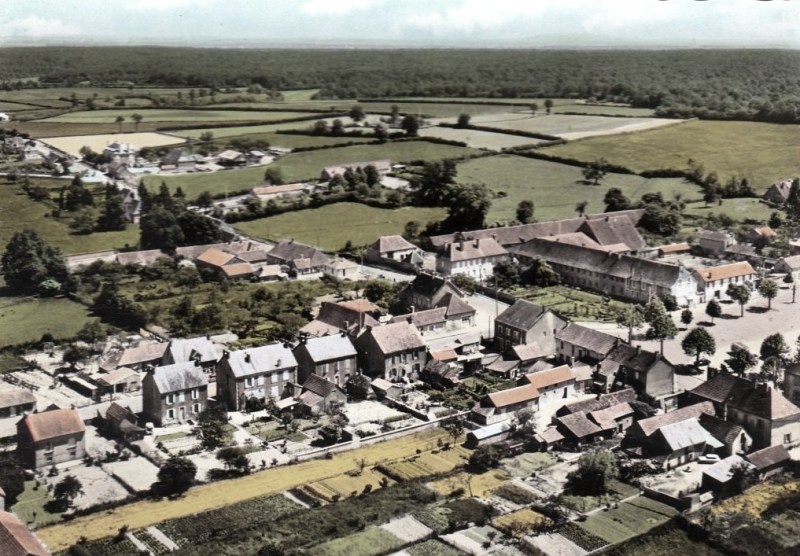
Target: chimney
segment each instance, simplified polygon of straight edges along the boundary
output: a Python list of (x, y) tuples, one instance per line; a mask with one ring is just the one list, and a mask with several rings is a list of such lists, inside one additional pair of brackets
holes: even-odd
[(409, 324), (413, 324), (413, 317), (411, 315), (407, 316), (407, 319), (406, 319)]
[(276, 362), (276, 367), (280, 367), (281, 366), (281, 362), (282, 362), (280, 358), (278, 358)]
[(474, 246), (475, 248), (479, 248), (480, 246), (480, 238), (475, 238), (474, 242)]
[(350, 328), (350, 324), (349, 320), (345, 320), (344, 323), (344, 328), (345, 330), (349, 330)]
[(245, 351), (244, 360), (246, 363), (250, 363), (251, 361), (251, 357), (249, 353)]
[(459, 250), (463, 251), (464, 245), (464, 241), (463, 236), (459, 239), (458, 244), (458, 250)]
[(0, 489), (0, 512), (6, 511), (5, 510), (5, 493), (1, 487)]
[(223, 350), (222, 357), (222, 359), (228, 359), (230, 355), (230, 352), (227, 350)]
[(641, 345), (637, 345), (636, 348), (637, 355), (641, 353)]
[[(343, 329), (340, 333), (341, 337), (346, 337), (346, 333)], [(305, 343), (305, 338), (302, 338), (301, 341), (303, 343)]]
[(415, 313), (415, 307), (414, 305), (410, 305), (409, 307), (410, 311), (412, 314)]

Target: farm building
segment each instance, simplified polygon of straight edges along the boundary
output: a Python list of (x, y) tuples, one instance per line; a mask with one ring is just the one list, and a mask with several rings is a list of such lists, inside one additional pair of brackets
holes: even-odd
[(782, 205), (788, 200), (793, 184), (793, 179), (787, 179), (782, 181), (772, 184), (764, 194), (763, 198), (769, 202)]
[(512, 429), (511, 425), (509, 421), (503, 421), (467, 432), (465, 446), (472, 449), (476, 448), (480, 446), (494, 443), (504, 441), (510, 436)]
[(25, 388), (4, 384), (0, 389), (0, 418), (4, 418), (20, 416), (33, 411), (36, 407), (36, 398), (32, 392)]
[(0, 488), (0, 551), (5, 556), (51, 556), (52, 554), (37, 536), (36, 537), (14, 513), (9, 512), (4, 509), (4, 494)]
[(381, 178), (387, 175), (391, 170), (391, 160), (376, 160), (374, 161), (357, 162), (325, 167), (321, 172), (320, 181), (327, 182), (331, 180), (334, 176), (343, 175), (349, 170), (354, 171), (360, 168), (362, 170), (370, 166), (374, 167)]

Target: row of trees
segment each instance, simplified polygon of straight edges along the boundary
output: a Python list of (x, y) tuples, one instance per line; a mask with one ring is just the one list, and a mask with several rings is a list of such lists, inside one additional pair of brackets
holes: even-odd
[(175, 248), (184, 245), (198, 245), (215, 243), (221, 240), (221, 232), (216, 222), (195, 212), (187, 210), (185, 197), (179, 187), (173, 196), (163, 181), (157, 194), (153, 195), (143, 183), (138, 188), (141, 209), (140, 228), (140, 249), (159, 249), (168, 253), (173, 252)]

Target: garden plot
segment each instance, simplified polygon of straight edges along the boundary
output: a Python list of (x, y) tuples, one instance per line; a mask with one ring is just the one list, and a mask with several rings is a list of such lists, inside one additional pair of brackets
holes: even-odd
[(113, 476), (118, 478), (121, 482), (138, 492), (143, 492), (149, 490), (153, 483), (157, 481), (158, 468), (144, 457), (136, 457), (125, 461), (119, 461), (110, 463), (105, 465), (105, 469)]
[(150, 132), (91, 135), (42, 138), (41, 141), (73, 156), (80, 157), (80, 148), (87, 146), (96, 152), (101, 152), (110, 143), (116, 141), (130, 144), (137, 149), (141, 149), (145, 147), (158, 147), (183, 143), (183, 138), (162, 133)]
[(350, 556), (356, 554), (360, 556), (369, 556), (387, 553), (402, 546), (406, 543), (391, 533), (381, 528), (373, 527), (352, 535), (327, 542), (313, 548), (313, 553), (317, 556)]
[(490, 537), (495, 538), (500, 536), (500, 532), (495, 528), (488, 526), (481, 526), (462, 530), (451, 534), (444, 535), (441, 537), (444, 541), (460, 550), (469, 554), (485, 554), (487, 551), (483, 544), (491, 541)]
[(644, 533), (679, 514), (674, 508), (645, 497), (639, 497), (614, 508), (593, 514), (585, 521), (578, 524), (581, 528), (611, 544), (619, 543)]
[(433, 532), (432, 530), (411, 516), (408, 515), (401, 518), (395, 519), (385, 524), (380, 526), (380, 528), (392, 534), (406, 543), (411, 543), (420, 541), (430, 536)]
[(344, 412), (348, 419), (350, 426), (356, 427), (363, 424), (389, 421), (397, 419), (404, 418), (406, 414), (375, 401), (364, 400), (354, 404), (349, 404), (344, 408)]
[(537, 549), (548, 556), (583, 556), (587, 551), (568, 539), (557, 533), (555, 534), (549, 534), (541, 535), (529, 538), (527, 542)]
[(429, 477), (449, 472), (459, 466), (466, 464), (470, 452), (462, 447), (457, 447), (447, 450), (437, 450), (412, 456), (404, 460), (378, 465), (377, 469), (391, 478), (400, 481), (406, 481)]
[(495, 114), (483, 114), (472, 117), (470, 124), (475, 125), (528, 133), (537, 133), (554, 136), (569, 140), (589, 137), (641, 131), (680, 123), (681, 120), (652, 118), (626, 118), (585, 115), (570, 115), (558, 114), (533, 116), (529, 113), (516, 113), (508, 112)]
[(45, 478), (46, 482), (54, 486), (67, 475), (71, 475), (79, 480), (82, 486), (82, 492), (74, 499), (73, 504), (76, 509), (86, 509), (104, 503), (125, 499), (129, 494), (125, 488), (102, 468), (94, 465), (88, 466), (81, 463), (70, 462), (70, 467), (64, 466), (59, 468), (60, 472), (58, 476)]
[(392, 556), (460, 556), (464, 553), (437, 540), (430, 540), (414, 545), (402, 551), (396, 553)]
[(395, 483), (377, 471), (370, 469), (365, 469), (360, 473), (346, 473), (305, 485), (302, 489), (307, 493), (326, 502), (332, 502), (339, 499), (343, 499), (360, 494), (366, 489), (375, 490)]
[(441, 480), (435, 481), (429, 484), (430, 488), (444, 496), (452, 496), (456, 492), (463, 492), (462, 496), (475, 496), (481, 498), (486, 497), (490, 492), (507, 483), (512, 478), (500, 469), (479, 474), (473, 474), (466, 472), (461, 472)]
[(538, 526), (543, 524), (552, 523), (549, 519), (535, 511), (529, 508), (523, 508), (496, 518), (491, 522), (494, 526), (512, 537), (521, 537), (529, 534)]

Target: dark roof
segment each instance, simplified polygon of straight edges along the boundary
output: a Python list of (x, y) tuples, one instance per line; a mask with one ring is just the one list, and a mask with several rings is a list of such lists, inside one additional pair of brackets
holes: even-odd
[(26, 389), (8, 385), (4, 385), (0, 391), (0, 408), (7, 408), (20, 405), (35, 404), (36, 402), (36, 398), (31, 391)]
[(709, 400), (716, 403), (724, 403), (737, 391), (745, 391), (751, 389), (754, 384), (750, 381), (728, 373), (722, 373), (706, 381), (689, 392), (698, 397)]
[(683, 268), (674, 264), (604, 251), (581, 246), (539, 239), (534, 239), (523, 244), (510, 248), (512, 252), (525, 257), (533, 258), (540, 257), (551, 263), (577, 269), (586, 270), (620, 278), (670, 288), (678, 279)]
[(435, 306), (441, 308), (446, 308), (446, 317), (449, 319), (459, 316), (470, 314), (474, 315), (476, 313), (476, 309), (474, 308), (458, 296), (452, 293), (446, 293)]
[[(608, 216), (618, 216), (628, 218), (634, 227), (645, 213), (644, 209), (633, 209), (629, 210), (613, 212), (568, 219), (477, 230), (463, 232), (464, 239), (483, 238), (494, 238), (503, 246), (519, 244), (531, 239), (577, 232), (587, 220), (602, 219)], [(448, 243), (453, 243), (456, 237), (456, 233), (430, 237), (431, 242), (434, 247), (439, 248)]]
[(707, 239), (718, 241), (728, 241), (729, 235), (725, 232), (710, 230), (703, 230), (700, 235), (700, 240)]
[(386, 253), (407, 250), (418, 249), (415, 245), (407, 241), (406, 239), (399, 235), (391, 235), (389, 236), (382, 236), (369, 247), (382, 253)]
[(788, 400), (778, 391), (765, 384), (752, 384), (749, 389), (738, 389), (733, 392), (728, 401), (730, 406), (744, 412), (770, 420), (776, 420), (792, 418), (800, 418), (800, 408)]
[(733, 423), (720, 419), (710, 414), (702, 413), (698, 419), (700, 424), (715, 438), (727, 446), (731, 446), (743, 431), (742, 427)]
[(609, 352), (607, 358), (620, 364), (620, 365), (632, 370), (642, 372), (647, 372), (659, 358), (658, 354), (621, 342)]
[(751, 453), (745, 456), (745, 459), (755, 466), (759, 470), (763, 470), (777, 464), (783, 463), (791, 459), (790, 455), (782, 444), (765, 448)]
[(631, 251), (637, 251), (645, 248), (646, 244), (630, 219), (625, 216), (608, 216), (604, 218), (586, 220), (580, 230), (596, 240), (599, 244), (604, 245), (624, 244), (629, 247)]
[(152, 374), (153, 379), (159, 393), (162, 394), (186, 390), (208, 385), (208, 380), (206, 374), (200, 366), (197, 365), (192, 361), (157, 367), (147, 375)]
[(311, 267), (321, 266), (327, 262), (328, 258), (316, 248), (289, 240), (281, 242), (268, 252), (268, 257), (274, 259), (282, 261), (288, 264), (301, 259), (309, 259)]
[(409, 285), (409, 289), (415, 293), (427, 297), (431, 297), (438, 293), (440, 289), (448, 285), (456, 292), (460, 294), (460, 290), (448, 280), (442, 277), (433, 275), (426, 273), (419, 273)]
[(555, 334), (556, 339), (588, 350), (606, 355), (612, 350), (620, 339), (614, 336), (585, 327), (574, 323), (570, 323), (563, 329)]
[(115, 402), (113, 402), (106, 411), (106, 419), (111, 419), (120, 422), (129, 418), (129, 416), (135, 421), (132, 412), (119, 404)]
[(611, 393), (598, 395), (596, 398), (571, 403), (565, 405), (557, 411), (557, 415), (572, 413), (586, 412), (587, 413), (604, 409), (623, 403), (629, 403), (636, 400), (636, 393), (631, 387), (626, 389)]
[(302, 385), (303, 390), (312, 392), (324, 398), (328, 396), (332, 392), (338, 389), (336, 384), (312, 373)]
[(506, 249), (492, 238), (476, 238), (471, 240), (459, 241), (446, 245), (443, 250), (442, 257), (454, 262), (459, 261), (465, 261), (489, 257), (493, 257), (507, 254)]
[(416, 327), (408, 322), (399, 322), (378, 326), (372, 327), (367, 333), (359, 338), (371, 337), (375, 343), (384, 355), (415, 349), (425, 349), (425, 343)]
[(562, 433), (566, 432), (579, 439), (602, 432), (602, 429), (588, 418), (585, 413), (576, 413), (556, 418), (556, 420)]
[(432, 309), (419, 311), (393, 317), (390, 322), (409, 322), (418, 327), (430, 326), (446, 322), (446, 315), (447, 309), (442, 307)]
[(696, 419), (704, 413), (713, 414), (714, 410), (713, 405), (709, 402), (702, 402), (700, 403), (685, 407), (669, 412), (640, 420), (634, 426), (640, 428), (644, 435), (648, 437), (663, 426), (681, 422), (692, 418)]
[(366, 312), (359, 311), (342, 303), (323, 302), (322, 306), (318, 315), (315, 320), (320, 321), (339, 330), (345, 330), (349, 332), (358, 328), (360, 324), (367, 326), (377, 326), (379, 322)]
[(543, 307), (524, 300), (520, 299), (496, 317), (495, 322), (501, 324), (515, 328), (527, 330), (533, 327), (536, 322), (547, 310)]

